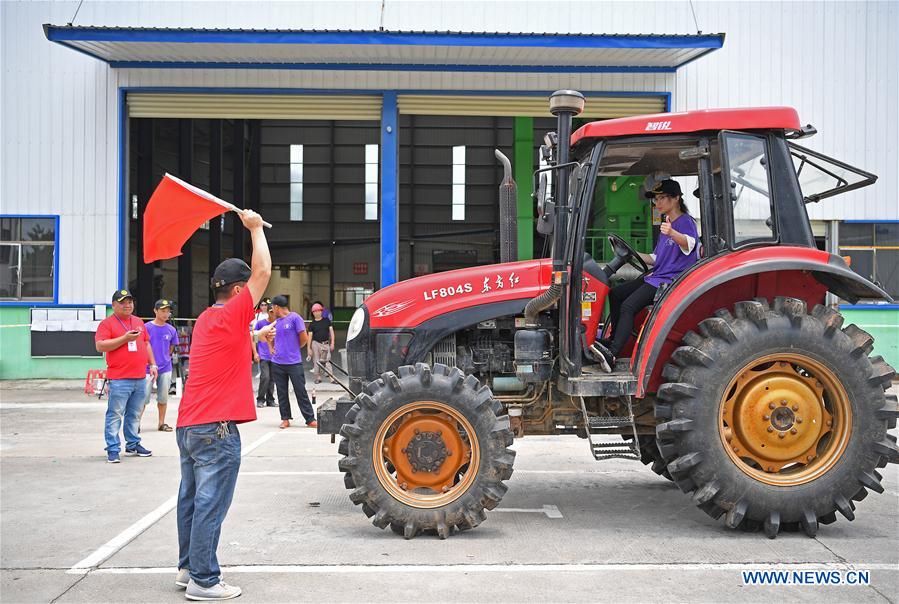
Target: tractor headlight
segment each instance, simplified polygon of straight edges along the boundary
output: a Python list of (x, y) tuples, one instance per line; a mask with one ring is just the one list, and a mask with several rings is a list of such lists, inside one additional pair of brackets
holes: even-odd
[(365, 310), (360, 306), (353, 315), (349, 323), (347, 334), (347, 341), (354, 339), (361, 332), (364, 325), (365, 317)]

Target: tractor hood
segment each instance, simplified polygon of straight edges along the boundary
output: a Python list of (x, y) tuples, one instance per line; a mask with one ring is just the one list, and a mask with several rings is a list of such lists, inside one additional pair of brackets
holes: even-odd
[(369, 296), (364, 304), (368, 312), (370, 329), (406, 328), (415, 327), (432, 318), (469, 307), (517, 299), (534, 298), (549, 287), (551, 279), (551, 259), (539, 259), (466, 268), (417, 277), (400, 282), (382, 289)]

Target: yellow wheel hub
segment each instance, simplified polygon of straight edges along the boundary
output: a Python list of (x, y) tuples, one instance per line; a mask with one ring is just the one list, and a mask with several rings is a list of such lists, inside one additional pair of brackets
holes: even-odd
[(784, 486), (793, 486), (811, 481), (828, 471), (837, 461), (848, 443), (851, 427), (851, 410), (845, 390), (830, 370), (819, 362), (799, 354), (768, 355), (745, 366), (729, 384), (721, 407), (719, 431), (727, 453), (742, 471), (765, 483)]
[(396, 410), (381, 424), (373, 443), (373, 455), (376, 476), (383, 487), (396, 499), (410, 506), (420, 508), (435, 508), (448, 504), (462, 495), (474, 481), (480, 460), (480, 449), (472, 426), (458, 410), (447, 404), (431, 401), (422, 401), (403, 406)]

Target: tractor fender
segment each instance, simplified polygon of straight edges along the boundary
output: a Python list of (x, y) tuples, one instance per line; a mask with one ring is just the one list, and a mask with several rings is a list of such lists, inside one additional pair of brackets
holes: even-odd
[(468, 307), (444, 314), (423, 322), (412, 330), (414, 334), (405, 360), (406, 364), (412, 364), (423, 361), (428, 352), (443, 338), (453, 333), (475, 325), (483, 321), (504, 317), (521, 315), (531, 298), (529, 297)]
[[(891, 296), (879, 287), (851, 270), (842, 258), (817, 249), (781, 246), (742, 250), (715, 257), (692, 267), (667, 289), (662, 298), (654, 307), (643, 329), (636, 353), (632, 361), (632, 369), (637, 376), (637, 397), (643, 397), (658, 380), (668, 356), (673, 350), (672, 345), (665, 346), (670, 336), (677, 339), (676, 346), (687, 331), (696, 325), (680, 326), (672, 333), (678, 322), (703, 295), (725, 284), (729, 284), (728, 290), (739, 289), (730, 286), (731, 282), (756, 276), (761, 277), (763, 273), (790, 273), (789, 291), (782, 291), (775, 287), (772, 296), (789, 295), (805, 300), (808, 304), (823, 303), (824, 293), (828, 291), (853, 303), (862, 298), (875, 298), (892, 302)], [(695, 322), (705, 319), (719, 308), (732, 307), (735, 302), (768, 293), (763, 291), (747, 296), (733, 291), (713, 296), (716, 305)]]

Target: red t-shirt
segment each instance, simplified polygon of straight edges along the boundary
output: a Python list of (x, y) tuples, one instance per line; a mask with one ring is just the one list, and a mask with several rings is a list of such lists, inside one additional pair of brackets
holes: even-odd
[(221, 421), (247, 422), (256, 420), (256, 410), (252, 386), (250, 341), (247, 326), (255, 314), (253, 301), (249, 289), (244, 288), (240, 293), (222, 306), (212, 306), (201, 313), (193, 329), (190, 356), (189, 375), (179, 407), (177, 426), (182, 427)]
[(95, 341), (109, 340), (123, 336), (127, 331), (138, 330), (142, 333), (133, 343), (134, 350), (130, 350), (127, 342), (116, 349), (106, 353), (107, 371), (107, 378), (111, 380), (118, 379), (143, 379), (146, 375), (149, 358), (147, 350), (148, 346), (148, 334), (141, 319), (131, 316), (126, 319), (119, 319), (114, 313), (102, 321), (98, 327), (95, 336)]

